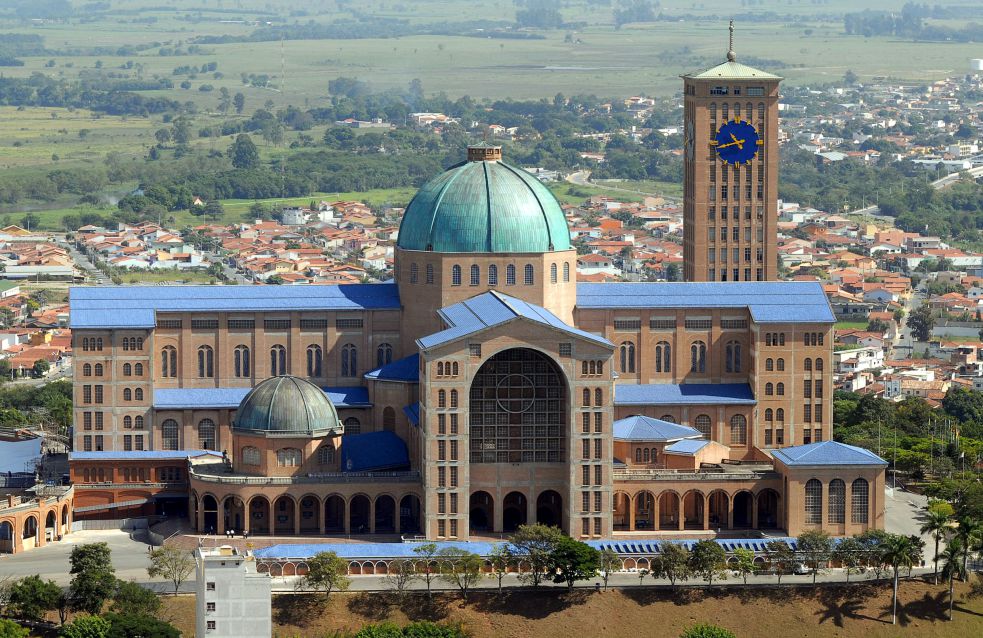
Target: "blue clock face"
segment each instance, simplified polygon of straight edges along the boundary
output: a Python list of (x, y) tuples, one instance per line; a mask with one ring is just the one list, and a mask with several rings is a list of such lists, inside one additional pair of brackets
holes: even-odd
[(729, 164), (746, 164), (757, 155), (758, 149), (763, 143), (753, 125), (746, 121), (740, 120), (731, 120), (724, 123), (719, 129), (712, 144), (722, 162)]

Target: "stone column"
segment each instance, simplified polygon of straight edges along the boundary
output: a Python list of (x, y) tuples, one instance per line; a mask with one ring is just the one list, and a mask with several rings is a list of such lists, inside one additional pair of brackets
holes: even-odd
[(636, 508), (635, 501), (638, 495), (634, 496), (629, 495), (627, 498), (628, 502), (629, 518), (629, 526), (628, 524), (629, 531), (636, 531)]
[(752, 511), (751, 513), (752, 529), (759, 529), (757, 498), (752, 494)]
[(653, 517), (652, 521), (653, 531), (658, 531), (660, 524), (660, 498), (654, 495), (653, 496), (653, 504), (652, 515)]
[(299, 537), (300, 533), (301, 515), (301, 510), (300, 501), (296, 500), (293, 507), (294, 521), (293, 519), (294, 527), (294, 535)]
[(677, 530), (680, 531), (684, 530), (685, 512), (685, 500), (684, 496), (677, 496), (678, 507), (677, 526)]
[(375, 527), (375, 518), (376, 502), (375, 498), (369, 499), (369, 519), (368, 523), (369, 533), (374, 534), (376, 530)]
[(216, 515), (216, 531), (218, 535), (222, 535), (225, 533), (226, 529), (224, 510), (221, 503), (219, 503), (219, 499), (216, 499), (217, 504)]
[(728, 529), (734, 529), (734, 500), (733, 496), (729, 496), (728, 505), (728, 519), (727, 523)]
[(536, 521), (536, 503), (534, 499), (530, 497), (527, 497), (527, 524), (534, 524)]
[(318, 508), (319, 506), (318, 514), (319, 526), (318, 530), (320, 535), (326, 535), (326, 499), (324, 500), (318, 499)]
[(350, 500), (344, 503), (343, 514), (343, 528), (345, 534), (350, 534), (351, 530), (350, 525), (350, 509), (351, 505)]
[[(504, 524), (504, 495), (503, 497), (500, 490), (494, 495), (495, 499), (492, 503), (492, 531), (499, 533), (503, 532)], [(423, 501), (421, 498), (421, 506)], [(469, 508), (470, 506), (470, 498), (469, 500)], [(496, 508), (496, 501), (498, 505)]]
[(703, 498), (703, 503), (704, 507), (703, 514), (703, 529), (706, 531), (710, 529), (710, 495), (706, 494)]
[(203, 500), (199, 499), (197, 504), (196, 517), (196, 529), (199, 534), (204, 532), (204, 513)]

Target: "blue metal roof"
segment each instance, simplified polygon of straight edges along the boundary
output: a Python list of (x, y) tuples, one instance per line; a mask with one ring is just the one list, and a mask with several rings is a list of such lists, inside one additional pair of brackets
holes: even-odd
[(887, 462), (872, 452), (868, 450), (834, 441), (824, 441), (803, 445), (777, 449), (772, 452), (773, 457), (781, 461), (787, 466), (818, 466), (829, 465), (833, 466), (852, 465), (887, 466)]
[(209, 455), (221, 458), (222, 454), (216, 451), (204, 450), (178, 450), (174, 451), (158, 450), (126, 451), (118, 450), (114, 451), (78, 451), (69, 453), (69, 460), (88, 460), (92, 461), (99, 460), (173, 460), (193, 458)]
[(364, 377), (368, 379), (387, 381), (410, 382), (419, 382), (419, 353), (392, 362), (365, 374)]
[(407, 417), (411, 424), (415, 426), (419, 426), (420, 418), (419, 410), (420, 406), (419, 402), (406, 406), (403, 409), (404, 413)]
[(527, 319), (581, 338), (613, 348), (613, 344), (603, 337), (572, 327), (544, 308), (495, 291), (490, 291), (441, 309), (439, 314), (449, 328), (416, 340), (421, 348), (428, 349), (448, 343), (490, 327), (498, 326), (519, 318)]
[[(197, 388), (155, 389), (153, 407), (160, 410), (189, 408), (236, 409), (252, 388)], [(367, 387), (356, 386), (321, 388), (336, 408), (362, 408), (371, 407)]]
[(577, 308), (640, 308), (665, 309), (688, 308), (747, 308), (755, 322), (762, 323), (791, 322), (796, 323), (834, 323), (835, 319), (821, 285), (817, 282), (641, 282), (637, 283), (577, 283)]
[(70, 289), (70, 315), (72, 328), (153, 328), (156, 323), (156, 312), (203, 312), (330, 311), (377, 309), (400, 309), (400, 303), (396, 284), (344, 284), (340, 285), (277, 286), (118, 286), (74, 287)]
[(683, 454), (690, 455), (698, 452), (710, 443), (708, 440), (702, 439), (693, 440), (691, 439), (677, 441), (665, 447), (664, 453)]
[(0, 473), (34, 473), (33, 460), (41, 455), (41, 445), (42, 439), (40, 437), (25, 440), (11, 441), (0, 441)]
[(668, 441), (703, 436), (698, 430), (687, 426), (645, 416), (637, 415), (614, 421), (613, 426), (614, 440), (643, 441)]
[(616, 384), (614, 405), (690, 405), (694, 404), (733, 405), (756, 405), (752, 389), (749, 384), (740, 383), (734, 384)]
[[(344, 559), (368, 559), (413, 558), (417, 556), (413, 550), (421, 544), (408, 542), (404, 543), (328, 543), (306, 544), (280, 544), (254, 550), (252, 554), (261, 559), (309, 559), (320, 552), (333, 552)], [(610, 549), (623, 556), (652, 556), (658, 554), (660, 542), (672, 542), (692, 549), (699, 539), (672, 540), (646, 539), (632, 539), (628, 540), (612, 539), (585, 541), (597, 550)], [(776, 541), (788, 544), (793, 550), (797, 547), (795, 537), (776, 537), (763, 539), (714, 539), (727, 552), (732, 552), (738, 548), (749, 549), (758, 553), (765, 553), (768, 543)], [(437, 541), (438, 551), (447, 548), (456, 548), (487, 557), (500, 543), (474, 541), (470, 542)]]
[(405, 442), (395, 433), (387, 431), (377, 431), (361, 434), (344, 435), (341, 444), (341, 460), (343, 471), (356, 472), (393, 470), (410, 466), (408, 452)]

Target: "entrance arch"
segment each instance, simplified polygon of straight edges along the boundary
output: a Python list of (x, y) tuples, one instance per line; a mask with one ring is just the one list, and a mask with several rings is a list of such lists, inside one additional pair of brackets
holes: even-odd
[(775, 529), (779, 528), (779, 508), (780, 498), (778, 492), (772, 489), (768, 488), (760, 491), (757, 496), (758, 529)]
[(14, 527), (12, 523), (8, 521), (0, 521), (0, 553), (13, 553), (14, 549)]
[(320, 522), (321, 504), (319, 499), (313, 495), (306, 495), (300, 499), (300, 531), (302, 534), (315, 535), (320, 533)]
[(525, 525), (527, 521), (528, 505), (526, 496), (520, 492), (511, 492), (505, 496), (503, 503), (503, 531), (507, 533), (516, 531), (520, 525)]
[(537, 523), (550, 526), (563, 527), (562, 512), (562, 497), (556, 491), (548, 490), (541, 493), (537, 499)]
[(67, 504), (63, 505), (61, 515), (62, 533), (63, 535), (68, 534), (71, 532), (69, 520), (69, 508)]
[(59, 536), (57, 528), (58, 525), (57, 520), (57, 514), (55, 510), (50, 510), (46, 516), (45, 529), (46, 537), (54, 540)]
[(487, 491), (478, 491), (471, 494), (469, 505), (469, 526), (472, 533), (477, 532), (491, 532), (494, 528), (494, 499)]
[(729, 505), (729, 497), (726, 492), (719, 490), (715, 490), (709, 494), (709, 524), (711, 528), (721, 529), (725, 529), (729, 528), (729, 517), (728, 513)]
[(400, 501), (400, 529), (402, 534), (418, 534), (421, 530), (420, 520), (421, 508), (420, 499), (416, 495), (410, 494), (402, 497)]
[(249, 503), (249, 530), (251, 534), (258, 535), (270, 535), (270, 502), (263, 496), (254, 496)]
[(37, 544), (38, 520), (33, 514), (25, 519), (22, 532), (22, 540), (24, 548), (34, 548)]
[(295, 502), (293, 498), (286, 495), (282, 495), (275, 500), (273, 506), (274, 524), (273, 535), (290, 535), (295, 534), (295, 525), (296, 519)]
[(395, 533), (396, 516), (395, 507), (395, 501), (390, 495), (382, 495), (376, 498), (375, 505), (375, 511), (374, 528), (376, 533), (386, 533), (390, 534)]
[(632, 503), (631, 499), (628, 494), (621, 492), (615, 492), (613, 495), (613, 529), (616, 531), (630, 531), (630, 523), (629, 514)]
[(659, 497), (659, 529), (675, 530), (680, 529), (679, 525), (680, 517), (680, 502), (678, 494), (674, 492), (663, 492)]
[(352, 497), (349, 504), (350, 520), (350, 532), (355, 534), (370, 533), (370, 502), (367, 496), (360, 494)]
[(752, 528), (753, 495), (747, 491), (740, 491), (734, 495), (734, 528)]
[(325, 531), (328, 533), (344, 533), (345, 529), (345, 517), (346, 505), (344, 499), (338, 494), (327, 496), (324, 503)]
[(223, 502), (223, 514), (225, 526), (225, 530), (230, 530), (238, 532), (244, 531), (245, 509), (242, 499), (237, 496), (228, 496)]
[(697, 490), (689, 491), (683, 498), (684, 526), (687, 529), (703, 529), (705, 520), (704, 503), (704, 497), (703, 493)]
[(634, 530), (643, 530), (654, 531), (656, 523), (655, 518), (656, 514), (655, 501), (654, 495), (648, 491), (640, 491), (634, 496), (635, 518), (635, 523)]
[(202, 518), (204, 530), (199, 530), (209, 534), (213, 534), (217, 532), (218, 520), (218, 506), (216, 498), (210, 494), (206, 494), (201, 498)]

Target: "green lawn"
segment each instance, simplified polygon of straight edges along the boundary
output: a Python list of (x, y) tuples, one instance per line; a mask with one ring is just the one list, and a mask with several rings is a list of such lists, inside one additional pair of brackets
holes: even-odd
[(143, 272), (136, 271), (124, 273), (120, 275), (123, 283), (131, 284), (138, 283), (196, 283), (203, 284), (214, 283), (217, 281), (216, 277), (204, 272), (174, 271), (155, 271)]
[(838, 321), (835, 325), (835, 329), (840, 330), (866, 330), (868, 323), (864, 322)]

